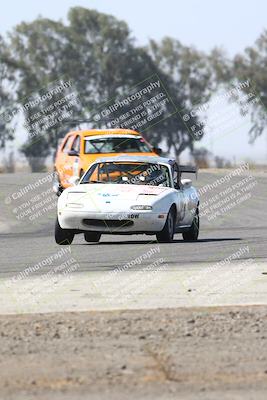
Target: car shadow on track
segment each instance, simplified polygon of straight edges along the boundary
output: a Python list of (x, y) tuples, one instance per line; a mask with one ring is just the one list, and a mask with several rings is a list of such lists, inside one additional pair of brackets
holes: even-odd
[(73, 245), (75, 245), (79, 246), (90, 245), (104, 246), (105, 245), (113, 245), (118, 244), (123, 245), (144, 244), (151, 244), (170, 245), (176, 243), (185, 243), (183, 244), (189, 243), (193, 244), (204, 243), (216, 242), (229, 241), (239, 241), (243, 239), (241, 238), (208, 238), (204, 239), (200, 239), (196, 241), (188, 242), (190, 241), (187, 242), (182, 239), (173, 240), (173, 242), (169, 243), (160, 243), (156, 240), (140, 240), (128, 241), (130, 240), (124, 241), (110, 241), (94, 243), (77, 243)]

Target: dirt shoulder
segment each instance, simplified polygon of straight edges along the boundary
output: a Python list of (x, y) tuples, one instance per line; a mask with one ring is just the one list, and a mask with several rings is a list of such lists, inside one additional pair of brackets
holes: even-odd
[(213, 399), (217, 398), (230, 399), (265, 399), (267, 391), (267, 306), (245, 307), (200, 308), (103, 312), (66, 313), (13, 316), (0, 316), (1, 357), (0, 362), (0, 399), (6, 399), (103, 399), (192, 399)]

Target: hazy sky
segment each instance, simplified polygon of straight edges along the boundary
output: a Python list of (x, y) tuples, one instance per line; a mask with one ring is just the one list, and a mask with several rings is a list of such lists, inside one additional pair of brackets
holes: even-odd
[(112, 14), (128, 22), (133, 34), (137, 38), (139, 43), (146, 43), (149, 38), (159, 39), (166, 35), (172, 36), (187, 44), (192, 44), (203, 50), (209, 50), (216, 45), (224, 47), (231, 55), (241, 50), (248, 45), (252, 44), (267, 25), (266, 17), (267, 11), (267, 0), (223, 0), (218, 1), (212, 0), (127, 0), (47, 0), (43, 1), (33, 0), (2, 0), (0, 29), (3, 34), (21, 21), (30, 21), (39, 15), (54, 19), (65, 19), (69, 8), (73, 6), (81, 6), (89, 8), (94, 8), (100, 11)]
[[(69, 8), (75, 6), (81, 6), (112, 14), (118, 18), (125, 20), (129, 25), (133, 35), (137, 40), (138, 44), (146, 44), (149, 38), (159, 39), (167, 35), (180, 40), (183, 44), (192, 45), (207, 52), (215, 46), (222, 46), (230, 56), (242, 51), (245, 47), (253, 44), (267, 25), (267, 1), (261, 0), (246, 1), (236, 0), (213, 1), (209, 0), (132, 0), (47, 0), (43, 1), (31, 0), (1, 0), (0, 34), (4, 34), (20, 21), (31, 21), (39, 15), (53, 19), (65, 19)], [(249, 124), (245, 125), (231, 134), (231, 139), (219, 140), (214, 140), (207, 136), (202, 143), (207, 147), (211, 146), (214, 153), (223, 154), (231, 159), (235, 154), (238, 158), (266, 159), (267, 149), (267, 142), (264, 136), (252, 148), (248, 145), (247, 132)], [(229, 140), (231, 140), (231, 146), (229, 146)]]

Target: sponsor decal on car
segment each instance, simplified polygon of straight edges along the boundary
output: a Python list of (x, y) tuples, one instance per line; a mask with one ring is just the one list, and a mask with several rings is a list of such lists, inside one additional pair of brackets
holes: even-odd
[(138, 219), (139, 218), (139, 214), (128, 214), (127, 217), (129, 219)]
[(119, 196), (119, 193), (96, 193), (100, 196), (106, 197), (110, 197), (113, 196), (111, 197)]

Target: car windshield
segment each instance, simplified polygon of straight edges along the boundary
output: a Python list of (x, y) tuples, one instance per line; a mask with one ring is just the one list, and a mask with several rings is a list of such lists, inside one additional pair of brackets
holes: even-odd
[(88, 137), (85, 141), (85, 146), (84, 150), (85, 154), (112, 153), (147, 153), (152, 151), (143, 138), (137, 137), (138, 138), (120, 137), (103, 137), (99, 138), (90, 139)]
[(164, 186), (171, 187), (169, 170), (167, 166), (155, 163), (127, 162), (102, 162), (93, 165), (87, 172), (80, 183), (83, 184), (97, 183), (114, 184), (126, 184), (143, 185)]

